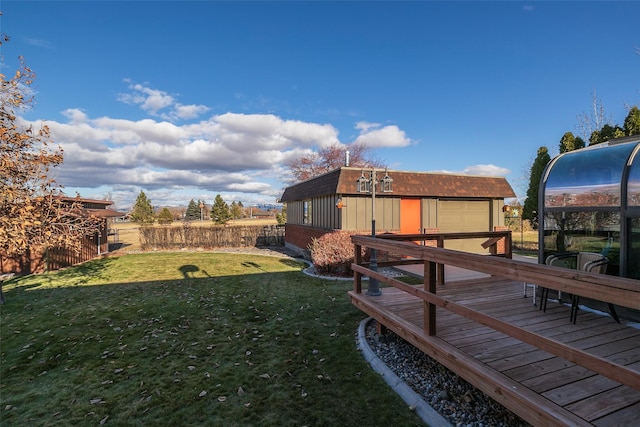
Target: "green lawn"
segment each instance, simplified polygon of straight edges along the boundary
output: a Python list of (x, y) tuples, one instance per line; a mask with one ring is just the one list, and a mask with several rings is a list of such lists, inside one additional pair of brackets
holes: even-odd
[(7, 304), (0, 306), (0, 426), (92, 425), (135, 426), (223, 425), (260, 426), (353, 426), (421, 425), (421, 421), (365, 362), (356, 347), (354, 336), (363, 314), (349, 303), (346, 293), (352, 283), (311, 278), (302, 273), (303, 264), (280, 258), (220, 253), (154, 253), (101, 259), (57, 273), (14, 279), (3, 284)]

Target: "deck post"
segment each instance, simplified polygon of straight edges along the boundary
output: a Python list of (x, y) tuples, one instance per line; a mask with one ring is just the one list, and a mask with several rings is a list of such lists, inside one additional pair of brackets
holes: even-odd
[(505, 255), (508, 259), (512, 259), (513, 257), (513, 250), (512, 235), (510, 231), (505, 237)]
[[(438, 284), (443, 285), (445, 285), (445, 265), (443, 264), (438, 264), (437, 268), (438, 270)], [(444, 236), (440, 233), (437, 238), (437, 247), (440, 248), (444, 248)]]
[[(428, 336), (436, 336), (436, 307), (434, 304), (423, 301), (424, 309), (424, 329)], [(425, 291), (435, 294), (436, 292), (436, 262), (426, 261), (424, 263), (424, 284), (423, 286)]]
[[(359, 294), (362, 293), (362, 274), (354, 270), (354, 291)], [(362, 265), (362, 253), (361, 246), (357, 244), (354, 244), (354, 263), (357, 265)]]

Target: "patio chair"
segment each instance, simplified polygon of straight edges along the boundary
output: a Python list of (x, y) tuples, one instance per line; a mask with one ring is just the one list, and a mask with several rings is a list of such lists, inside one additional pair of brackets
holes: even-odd
[[(581, 271), (597, 273), (601, 274), (605, 273), (609, 262), (608, 258), (600, 253), (582, 252), (572, 252), (566, 253), (551, 255), (545, 260), (545, 264), (549, 265), (575, 269)], [(579, 295), (571, 295), (571, 312), (570, 319), (572, 323), (576, 323), (579, 304)], [(541, 293), (540, 310), (546, 310), (546, 304), (548, 296), (548, 288), (542, 288)], [(607, 303), (611, 314), (615, 321), (619, 323), (619, 319), (614, 307), (611, 303)], [(560, 300), (562, 294), (558, 291), (558, 299)]]

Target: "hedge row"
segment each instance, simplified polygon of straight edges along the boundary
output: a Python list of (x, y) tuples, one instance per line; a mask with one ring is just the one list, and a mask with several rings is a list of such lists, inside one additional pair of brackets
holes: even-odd
[(140, 242), (143, 250), (160, 249), (164, 250), (179, 249), (210, 249), (224, 247), (255, 247), (284, 246), (285, 227), (281, 225), (253, 226), (230, 226), (192, 227), (187, 223), (181, 227), (169, 226), (153, 226), (140, 228)]

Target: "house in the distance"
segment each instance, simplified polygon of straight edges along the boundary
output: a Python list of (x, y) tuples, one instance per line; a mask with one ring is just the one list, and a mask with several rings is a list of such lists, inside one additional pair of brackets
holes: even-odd
[(112, 201), (67, 197), (61, 197), (62, 201), (70, 205), (79, 200), (82, 205), (82, 215), (97, 217), (100, 222), (98, 231), (91, 235), (84, 236), (80, 251), (76, 252), (65, 248), (50, 248), (46, 254), (38, 248), (31, 248), (28, 255), (10, 258), (0, 253), (0, 274), (7, 273), (27, 274), (32, 273), (38, 273), (48, 270), (55, 270), (90, 260), (104, 254), (109, 251), (108, 236), (109, 222), (116, 218), (123, 217), (124, 213), (115, 211), (109, 208), (113, 203)]
[[(515, 193), (504, 177), (494, 177), (386, 170), (376, 170), (375, 203), (376, 233), (391, 233), (412, 234), (428, 232), (470, 232), (504, 230), (504, 198), (515, 198)], [(334, 230), (351, 230), (359, 234), (371, 234), (373, 200), (370, 187), (371, 170), (343, 167), (286, 188), (280, 200), (287, 208), (287, 218), (285, 244), (291, 249), (302, 251), (307, 249), (312, 240)], [(481, 246), (477, 240), (451, 241), (447, 248), (477, 252)]]

